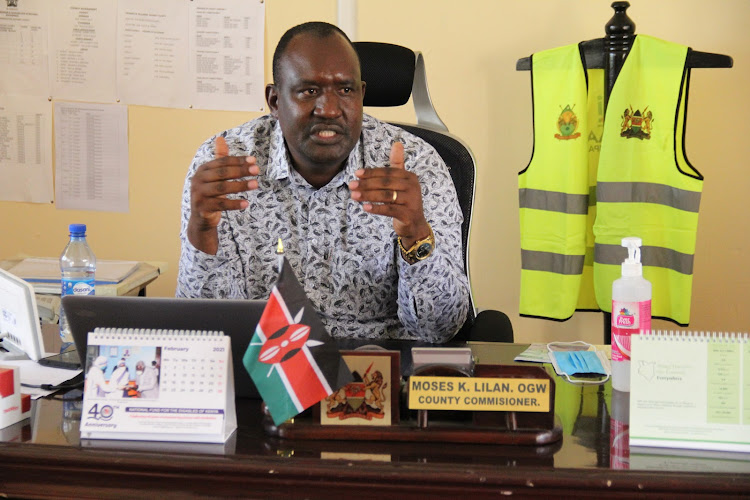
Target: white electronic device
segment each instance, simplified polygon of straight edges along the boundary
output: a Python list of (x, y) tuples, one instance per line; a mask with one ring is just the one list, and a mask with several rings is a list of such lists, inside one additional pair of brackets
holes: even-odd
[(37, 361), (43, 356), (43, 341), (35, 295), (33, 288), (29, 283), (0, 268), (0, 361), (29, 359)]

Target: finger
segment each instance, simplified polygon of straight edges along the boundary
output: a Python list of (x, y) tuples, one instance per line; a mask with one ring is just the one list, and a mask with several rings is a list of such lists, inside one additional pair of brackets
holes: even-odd
[(379, 204), (367, 203), (363, 203), (362, 207), (366, 212), (378, 215), (387, 216), (396, 219), (398, 219), (405, 214), (404, 208), (396, 204), (388, 203)]
[(355, 189), (351, 189), (351, 193), (352, 199), (359, 201), (366, 201), (380, 203), (397, 203), (402, 204), (406, 202), (410, 188), (408, 183), (403, 181), (394, 181), (392, 180), (386, 183), (370, 183), (360, 182), (359, 186)]
[(198, 195), (204, 197), (214, 197), (240, 193), (253, 190), (258, 188), (258, 184), (257, 180), (253, 179), (246, 182), (230, 181), (221, 181), (205, 183), (198, 187)]
[(393, 143), (390, 153), (390, 165), (392, 168), (405, 169), (404, 162), (404, 146), (399, 140)]
[(195, 177), (202, 182), (211, 182), (219, 180), (226, 180), (239, 179), (243, 177), (259, 175), (260, 171), (255, 158), (251, 156), (249, 157), (222, 157), (211, 161), (201, 166), (196, 172)]
[(207, 217), (214, 213), (218, 213), (224, 211), (240, 210), (248, 207), (250, 203), (246, 200), (234, 199), (230, 199), (222, 197), (214, 197), (204, 200), (198, 212), (201, 217)]
[(228, 146), (223, 136), (220, 135), (215, 138), (215, 155), (217, 158), (224, 157), (228, 156)]

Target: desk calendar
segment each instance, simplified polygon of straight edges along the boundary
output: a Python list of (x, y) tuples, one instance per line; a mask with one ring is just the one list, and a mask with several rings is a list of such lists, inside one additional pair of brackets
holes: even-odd
[(136, 329), (97, 329), (88, 335), (84, 396), (80, 429), (82, 439), (110, 439), (222, 443), (236, 430), (236, 419), (230, 338), (221, 332)]
[(630, 446), (682, 448), (739, 452), (750, 452), (750, 339), (747, 334), (737, 334), (704, 332), (657, 332), (632, 336), (630, 419)]

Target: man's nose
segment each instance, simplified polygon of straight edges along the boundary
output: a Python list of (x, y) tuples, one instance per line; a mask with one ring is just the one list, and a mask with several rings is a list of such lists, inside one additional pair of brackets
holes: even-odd
[(328, 118), (334, 118), (340, 116), (341, 112), (340, 100), (336, 92), (330, 91), (323, 91), (316, 101), (315, 114), (318, 116)]

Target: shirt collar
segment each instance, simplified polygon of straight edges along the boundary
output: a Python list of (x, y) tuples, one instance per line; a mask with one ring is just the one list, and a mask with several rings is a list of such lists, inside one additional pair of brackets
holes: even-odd
[[(284, 140), (279, 122), (276, 119), (270, 137), (270, 141), (269, 160), (266, 171), (266, 175), (272, 179), (278, 180), (290, 177), (292, 166), (289, 152)], [(329, 184), (331, 186), (337, 186), (341, 184), (347, 184), (356, 179), (354, 172), (364, 166), (363, 136), (361, 134), (359, 139), (350, 153), (343, 171), (339, 172)], [(365, 122), (373, 119), (367, 115), (363, 115), (363, 131), (365, 128)], [(297, 177), (301, 179), (301, 176), (294, 176)]]

